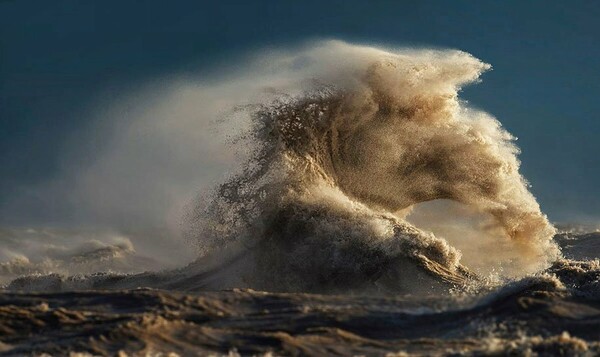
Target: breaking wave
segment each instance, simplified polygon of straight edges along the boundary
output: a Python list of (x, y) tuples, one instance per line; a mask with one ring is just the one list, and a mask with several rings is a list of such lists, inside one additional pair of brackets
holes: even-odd
[[(188, 208), (184, 220), (184, 235), (197, 246), (200, 258), (186, 267), (169, 272), (136, 274), (95, 274), (88, 279), (122, 287), (152, 286), (192, 290), (238, 288), (301, 292), (440, 292), (450, 288), (523, 277), (550, 267), (561, 255), (552, 238), (556, 232), (543, 213), (519, 171), (518, 149), (512, 136), (488, 113), (469, 107), (458, 95), (462, 87), (475, 82), (491, 66), (464, 52), (452, 50), (388, 50), (325, 40), (293, 51), (272, 51), (249, 62), (246, 72), (214, 84), (210, 113), (219, 102), (229, 109), (217, 123), (241, 158), (238, 170), (208, 193), (202, 193)], [(58, 273), (47, 279), (63, 282), (62, 271), (48, 271)], [(116, 271), (128, 273), (137, 269), (120, 269)], [(231, 102), (242, 103), (231, 110)]]
[[(183, 355), (233, 352), (228, 348), (237, 347), (242, 355), (266, 354), (319, 355), (371, 355), (399, 351), (397, 355), (455, 354), (460, 355), (597, 355), (600, 350), (598, 327), (600, 288), (599, 234), (586, 227), (565, 227), (558, 233), (541, 211), (519, 170), (518, 150), (511, 135), (491, 115), (470, 107), (458, 97), (461, 87), (476, 82), (490, 66), (464, 52), (445, 50), (388, 50), (327, 40), (292, 52), (273, 52), (252, 62), (234, 81), (226, 79), (200, 91), (214, 106), (197, 108), (205, 114), (245, 97), (247, 101), (224, 114), (219, 126), (239, 153), (239, 169), (211, 191), (200, 194), (189, 206), (184, 219), (184, 235), (198, 248), (199, 258), (185, 267), (160, 271), (166, 266), (135, 251), (136, 240), (114, 234), (93, 238), (56, 231), (1, 231), (0, 274), (0, 330), (6, 332), (0, 343), (0, 352), (17, 355), (44, 352), (62, 354), (79, 350), (97, 354), (175, 352)], [(177, 139), (197, 132), (184, 124), (175, 131)], [(202, 132), (196, 140), (209, 142), (212, 136)], [(177, 145), (161, 136), (161, 144), (169, 147)], [(94, 184), (108, 176), (93, 174)], [(183, 103), (196, 103), (194, 94)], [(125, 162), (108, 168), (131, 166)], [(209, 144), (211, 154), (221, 153)]]
[[(211, 197), (202, 196), (188, 216), (188, 237), (197, 242), (202, 255), (211, 255), (225, 247), (254, 251), (251, 265), (244, 268), (244, 281), (252, 287), (298, 291), (318, 291), (332, 287), (360, 285), (367, 281), (376, 285), (399, 284), (398, 272), (407, 271), (406, 265), (415, 266), (437, 279), (454, 283), (470, 279), (473, 275), (461, 261), (461, 253), (450, 245), (443, 235), (438, 236), (411, 223), (410, 209), (421, 203), (440, 199), (458, 202), (479, 218), (477, 227), (464, 228), (463, 233), (486, 242), (484, 255), (499, 255), (494, 264), (509, 276), (524, 275), (545, 268), (560, 255), (551, 240), (556, 231), (541, 210), (519, 171), (518, 150), (511, 135), (490, 114), (468, 107), (458, 96), (461, 87), (477, 80), (490, 66), (464, 52), (445, 50), (405, 50), (389, 51), (337, 42), (328, 42), (303, 50), (288, 59), (292, 63), (320, 64), (313, 73), (308, 72), (300, 88), (275, 90), (272, 101), (238, 107), (232, 117), (248, 116), (250, 128), (232, 141), (247, 152), (245, 161), (238, 173), (219, 186)], [(487, 237), (494, 237), (495, 243), (490, 244)]]

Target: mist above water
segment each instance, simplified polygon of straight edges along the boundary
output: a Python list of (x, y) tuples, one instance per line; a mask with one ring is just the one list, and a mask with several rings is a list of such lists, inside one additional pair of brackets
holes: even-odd
[[(179, 77), (164, 78), (115, 103), (104, 104), (95, 115), (99, 124), (75, 140), (65, 158), (61, 177), (27, 190), (27, 194), (15, 195), (2, 210), (32, 224), (49, 221), (68, 226), (90, 226), (125, 233), (137, 253), (159, 261), (172, 262), (174, 258), (184, 264), (200, 256), (219, 256), (221, 250), (253, 251), (244, 280), (248, 286), (273, 279), (269, 265), (290, 271), (287, 288), (295, 290), (294, 273), (301, 280), (315, 272), (325, 274), (309, 284), (318, 290), (319, 282), (340, 274), (376, 282), (406, 258), (434, 274), (444, 271), (447, 279), (455, 280), (467, 270), (480, 274), (498, 273), (516, 277), (545, 268), (559, 255), (550, 237), (555, 233), (519, 172), (518, 150), (511, 135), (490, 114), (471, 108), (457, 96), (462, 86), (475, 83), (490, 66), (464, 52), (454, 50), (396, 49), (354, 45), (339, 41), (322, 41), (287, 50), (263, 50), (238, 61), (244, 65), (224, 66), (203, 78)], [(48, 217), (49, 212), (61, 212), (60, 217)], [(188, 249), (189, 241), (198, 251)]]

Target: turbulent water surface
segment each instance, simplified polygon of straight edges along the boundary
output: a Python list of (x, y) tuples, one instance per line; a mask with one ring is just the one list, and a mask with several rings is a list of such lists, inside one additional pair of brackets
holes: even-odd
[[(128, 238), (89, 239), (73, 248), (64, 246), (70, 240), (55, 231), (11, 230), (0, 232), (8, 247), (0, 267), (5, 290), (0, 297), (0, 348), (5, 355), (78, 352), (104, 355), (177, 353), (181, 355), (208, 354), (359, 355), (536, 354), (595, 355), (600, 353), (600, 234), (552, 227), (519, 172), (518, 150), (511, 135), (490, 114), (471, 108), (457, 96), (462, 86), (475, 82), (490, 66), (463, 52), (446, 50), (382, 49), (329, 41), (290, 51), (273, 52), (249, 66), (257, 75), (242, 75), (250, 99), (228, 109), (218, 122), (239, 152), (240, 167), (211, 191), (201, 193), (185, 212), (184, 236), (198, 251), (198, 259), (183, 267), (167, 269), (156, 259), (137, 254)], [(44, 249), (23, 242), (37, 241), (45, 242)], [(63, 246), (48, 245), (54, 238)]]

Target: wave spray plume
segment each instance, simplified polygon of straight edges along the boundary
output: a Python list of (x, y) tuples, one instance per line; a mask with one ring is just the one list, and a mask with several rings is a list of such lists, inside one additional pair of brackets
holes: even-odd
[(540, 209), (519, 171), (518, 150), (511, 135), (490, 114), (467, 107), (457, 96), (461, 86), (475, 82), (490, 66), (464, 52), (447, 50), (404, 50), (390, 51), (329, 41), (275, 59), (273, 68), (300, 68), (297, 83), (271, 87), (271, 100), (239, 107), (237, 113), (248, 114), (250, 127), (235, 141), (250, 153), (239, 172), (218, 187), (207, 205), (205, 196), (190, 213), (188, 235), (197, 240), (202, 252), (208, 253), (223, 245), (253, 247), (252, 269), (245, 268), (244, 282), (254, 287), (290, 290), (305, 289), (316, 291), (368, 281), (377, 285), (384, 280), (399, 280), (398, 275), (390, 279), (389, 271), (406, 271), (406, 259), (434, 275), (455, 282), (469, 275), (460, 262), (460, 253), (443, 239), (412, 225), (406, 215), (415, 204), (440, 199), (454, 200), (486, 218), (486, 227), (479, 233), (497, 236), (503, 245), (510, 244), (515, 253), (510, 262), (520, 271), (529, 272), (546, 267), (559, 253), (550, 239), (556, 232)]

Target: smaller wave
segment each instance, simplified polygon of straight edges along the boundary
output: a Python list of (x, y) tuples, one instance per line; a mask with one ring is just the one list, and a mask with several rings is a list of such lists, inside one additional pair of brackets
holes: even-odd
[(90, 274), (98, 272), (138, 272), (160, 269), (160, 264), (153, 259), (139, 254), (129, 239), (122, 236), (114, 236), (104, 237), (100, 240), (93, 236), (88, 237), (85, 232), (67, 234), (52, 230), (16, 229), (5, 229), (0, 232), (0, 241), (4, 245), (0, 250), (0, 284), (8, 282), (20, 276), (55, 274), (67, 275), (74, 274)]
[(594, 232), (578, 234), (567, 232), (558, 234), (555, 238), (555, 240), (560, 247), (562, 254), (566, 257), (571, 259), (586, 260), (595, 259), (600, 256), (600, 232)]

